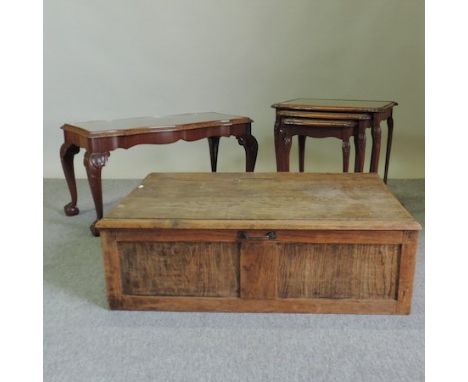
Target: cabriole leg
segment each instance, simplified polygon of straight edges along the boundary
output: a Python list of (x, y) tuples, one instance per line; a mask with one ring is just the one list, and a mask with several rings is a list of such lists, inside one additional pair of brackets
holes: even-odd
[(239, 145), (243, 146), (245, 150), (246, 158), (246, 172), (253, 172), (255, 167), (257, 154), (258, 150), (258, 145), (257, 141), (254, 136), (249, 134), (245, 135), (236, 137), (238, 141)]
[(80, 148), (74, 144), (65, 143), (61, 146), (60, 153), (61, 163), (69, 190), (71, 197), (71, 202), (64, 206), (64, 211), (67, 216), (73, 216), (78, 214), (79, 210), (77, 206), (77, 194), (76, 181), (74, 169), (74, 156), (79, 152)]
[(94, 236), (99, 236), (99, 232), (95, 227), (96, 222), (103, 217), (103, 202), (102, 191), (101, 172), (102, 168), (106, 163), (110, 154), (109, 152), (101, 153), (94, 153), (86, 152), (84, 159), (84, 165), (86, 169), (88, 180), (90, 187), (96, 210), (97, 219), (91, 224), (90, 229)]
[(392, 146), (393, 126), (393, 117), (391, 116), (387, 119), (388, 131), (387, 143), (386, 152), (385, 166), (384, 177), (384, 182), (387, 183), (388, 174), (390, 158), (391, 150)]

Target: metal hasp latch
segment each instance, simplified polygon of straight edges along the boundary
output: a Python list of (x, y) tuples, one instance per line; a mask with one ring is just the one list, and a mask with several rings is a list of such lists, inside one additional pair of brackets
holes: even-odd
[(275, 231), (271, 231), (259, 236), (253, 236), (244, 231), (239, 231), (238, 235), (239, 239), (248, 240), (274, 240), (278, 237)]

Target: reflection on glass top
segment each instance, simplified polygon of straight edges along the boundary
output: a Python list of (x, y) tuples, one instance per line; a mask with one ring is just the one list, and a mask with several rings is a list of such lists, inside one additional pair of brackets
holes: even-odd
[(332, 99), (325, 99), (303, 98), (299, 98), (297, 99), (289, 100), (281, 102), (275, 104), (275, 106), (298, 105), (302, 105), (312, 107), (334, 107), (341, 108), (339, 107), (348, 108), (381, 108), (395, 104), (394, 102), (390, 101), (364, 100), (354, 100)]
[(220, 122), (220, 124), (227, 123), (234, 120), (245, 119), (248, 117), (244, 117), (231, 115), (212, 112), (206, 112), (202, 113), (193, 113), (172, 115), (161, 117), (150, 117), (152, 116), (110, 120), (102, 120), (72, 123), (67, 124), (91, 131), (121, 130), (136, 128), (153, 128), (174, 127), (180, 125), (186, 125), (207, 122)]

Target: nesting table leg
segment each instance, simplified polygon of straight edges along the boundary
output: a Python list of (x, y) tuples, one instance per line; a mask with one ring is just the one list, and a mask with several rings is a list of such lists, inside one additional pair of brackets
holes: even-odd
[(289, 164), (291, 144), (291, 136), (287, 135), (282, 129), (275, 129), (275, 148), (276, 152), (277, 172), (289, 172)]
[(358, 129), (357, 134), (354, 135), (355, 153), (356, 153), (355, 161), (355, 165), (354, 172), (363, 172), (364, 170), (365, 155), (366, 145), (366, 132), (367, 126), (366, 121), (359, 121)]
[(344, 138), (342, 142), (343, 162), (343, 172), (347, 173), (349, 169), (349, 163), (350, 149), (349, 136), (348, 138)]
[(217, 164), (218, 150), (220, 137), (214, 136), (212, 137), (208, 137), (209, 149), (210, 153), (211, 167), (212, 172), (216, 172), (217, 170)]
[(257, 154), (258, 150), (258, 145), (257, 141), (253, 135), (249, 134), (244, 135), (236, 137), (238, 141), (239, 145), (243, 146), (245, 150), (246, 158), (246, 172), (253, 172), (255, 167)]
[(305, 151), (305, 148), (306, 136), (298, 135), (299, 151), (299, 172), (304, 172)]
[(99, 236), (99, 232), (95, 227), (96, 222), (103, 217), (103, 202), (102, 191), (101, 172), (102, 168), (106, 163), (110, 154), (108, 152), (102, 153), (98, 153), (86, 152), (84, 159), (84, 165), (86, 169), (88, 180), (93, 198), (96, 210), (97, 218), (90, 227), (91, 232), (95, 236)]
[(370, 172), (374, 173), (378, 173), (378, 168), (380, 152), (381, 138), (380, 118), (378, 115), (374, 114), (372, 122), (372, 138), (373, 140), (370, 169)]
[(385, 165), (384, 178), (384, 182), (387, 183), (388, 171), (390, 159), (391, 149), (392, 145), (393, 127), (393, 118), (391, 114), (390, 116), (387, 120), (388, 132), (387, 142), (386, 153)]
[(74, 157), (81, 149), (77, 146), (66, 142), (61, 146), (60, 153), (61, 163), (69, 190), (71, 197), (71, 202), (64, 206), (64, 211), (67, 216), (73, 216), (78, 214), (79, 210), (77, 206), (77, 194), (76, 181), (74, 169)]

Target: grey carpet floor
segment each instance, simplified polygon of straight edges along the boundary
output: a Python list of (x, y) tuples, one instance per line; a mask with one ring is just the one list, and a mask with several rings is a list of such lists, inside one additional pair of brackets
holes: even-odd
[[(408, 316), (373, 316), (341, 315), (187, 313), (155, 312), (127, 312), (111, 311), (107, 308), (99, 239), (91, 236), (88, 227), (95, 215), (87, 183), (83, 180), (78, 181), (78, 188), (80, 215), (66, 218), (61, 207), (70, 200), (64, 180), (44, 180), (44, 381), (266, 381), (424, 381), (424, 232), (420, 239), (412, 314)], [(391, 180), (389, 186), (420, 223), (424, 223), (424, 182), (420, 180)], [(138, 180), (106, 180), (103, 185), (106, 210), (138, 184)]]

